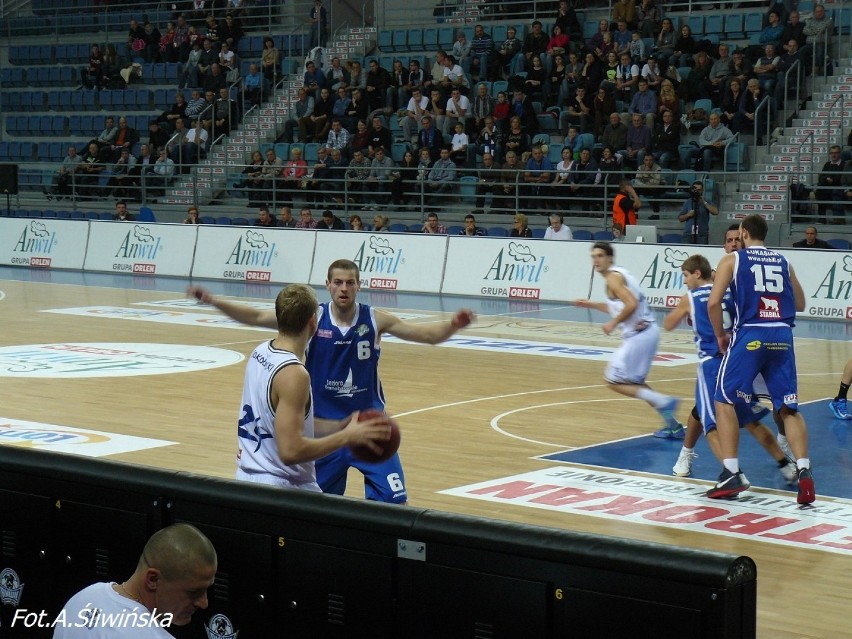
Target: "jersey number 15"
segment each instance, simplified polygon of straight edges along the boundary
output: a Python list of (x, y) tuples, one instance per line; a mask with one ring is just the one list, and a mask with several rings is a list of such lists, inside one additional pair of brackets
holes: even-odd
[(750, 269), (754, 276), (755, 280), (754, 290), (758, 292), (764, 292), (779, 293), (783, 291), (784, 287), (784, 280), (781, 266), (774, 266), (759, 264), (754, 264)]

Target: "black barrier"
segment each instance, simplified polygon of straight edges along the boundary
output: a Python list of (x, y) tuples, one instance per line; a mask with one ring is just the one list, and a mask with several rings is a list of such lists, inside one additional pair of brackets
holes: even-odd
[(0, 582), (0, 637), (51, 637), (49, 628), (26, 627), (25, 621), (43, 609), (52, 620), (70, 595), (91, 582), (127, 579), (147, 538), (160, 527), (178, 521), (194, 523), (213, 541), (219, 557), (219, 568), (206, 611), (198, 611), (190, 625), (172, 632), (179, 637), (216, 638), (239, 632), (240, 639), (288, 637), (422, 639), (465, 637), (645, 637), (726, 638), (754, 637), (756, 630), (756, 566), (750, 558), (355, 500), (300, 492), (86, 458), (0, 446)]

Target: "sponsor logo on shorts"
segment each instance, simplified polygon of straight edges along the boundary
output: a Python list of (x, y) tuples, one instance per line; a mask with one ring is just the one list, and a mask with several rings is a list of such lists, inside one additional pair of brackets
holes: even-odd
[(746, 349), (750, 351), (752, 351), (757, 350), (761, 348), (762, 344), (760, 340), (755, 340), (748, 342), (746, 345)]
[(752, 394), (748, 393), (745, 393), (745, 392), (741, 390), (737, 390), (736, 392), (736, 396), (742, 399), (747, 403), (751, 403), (752, 399)]
[(788, 405), (791, 404), (797, 404), (798, 402), (797, 394), (786, 394), (783, 399), (783, 403)]

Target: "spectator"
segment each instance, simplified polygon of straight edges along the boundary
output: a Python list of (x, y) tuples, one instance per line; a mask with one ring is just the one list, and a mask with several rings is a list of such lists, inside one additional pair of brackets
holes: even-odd
[(386, 233), (390, 231), (389, 227), (390, 225), (389, 218), (386, 216), (376, 215), (373, 220), (374, 224), (373, 228), (373, 232), (377, 232)]
[(622, 179), (619, 184), (617, 192), (613, 201), (612, 210), (612, 222), (613, 226), (622, 229), (629, 225), (636, 225), (638, 217), (638, 211), (642, 205), (638, 195), (628, 179)]
[(171, 158), (169, 158), (166, 148), (162, 146), (159, 150), (157, 159), (151, 171), (144, 170), (142, 177), (143, 183), (149, 188), (148, 193), (152, 196), (159, 196), (164, 189), (171, 184), (175, 171), (175, 164)]
[(505, 40), (499, 44), (493, 57), (493, 76), (489, 73), (489, 77), (505, 77), (514, 72), (514, 66), (513, 62), (517, 56), (521, 56), (522, 43), (517, 37), (517, 32), (515, 27), (510, 26), (507, 30), (507, 36)]
[(728, 87), (735, 78), (739, 82), (741, 87), (745, 90), (747, 82), (754, 74), (754, 70), (750, 61), (745, 58), (743, 50), (738, 49), (733, 52), (733, 58), (730, 64), (727, 80)]
[(67, 154), (58, 170), (53, 174), (50, 190), (43, 189), (44, 195), (51, 201), (54, 197), (59, 200), (66, 196), (74, 197), (75, 187), (74, 175), (78, 169), (83, 158), (77, 154), (76, 147), (72, 144), (68, 149)]
[(231, 51), (237, 51), (239, 42), (244, 35), (244, 31), (238, 18), (232, 13), (225, 14), (225, 21), (221, 25), (219, 31), (219, 37), (223, 45), (227, 44)]
[[(263, 170), (264, 166), (264, 161), (260, 151), (256, 150), (252, 154), (251, 163), (244, 168), (242, 172), (243, 177), (234, 184), (234, 189), (247, 191), (248, 195), (248, 206), (253, 207), (258, 207), (267, 199), (265, 195), (264, 176)], [(271, 155), (274, 157), (274, 150)]]
[(305, 184), (304, 188), (306, 192), (306, 201), (311, 204), (323, 204), (326, 200), (327, 186), (331, 176), (331, 170), (329, 163), (331, 158), (330, 151), (327, 147), (318, 147), (317, 152), (317, 159), (314, 165), (309, 168), (307, 176), (303, 181)]
[(442, 95), (441, 88), (433, 87), (430, 92), (430, 97), (427, 109), (428, 114), (432, 119), (432, 124), (438, 133), (443, 136), (446, 132), (446, 98)]
[(610, 124), (604, 128), (600, 141), (603, 146), (609, 146), (615, 149), (625, 149), (627, 145), (627, 140), (628, 128), (621, 120), (619, 113), (614, 112), (609, 115)]
[(673, 82), (667, 78), (661, 84), (660, 95), (658, 101), (658, 114), (662, 114), (666, 109), (673, 113), (674, 120), (678, 121), (680, 118), (680, 100), (675, 91)]
[(800, 13), (796, 10), (790, 11), (788, 22), (785, 26), (779, 42), (785, 43), (794, 38), (797, 42), (800, 49), (807, 43), (807, 37), (804, 31), (805, 23), (800, 21)]
[(742, 102), (744, 96), (739, 80), (732, 79), (727, 90), (721, 102), (721, 120), (723, 124), (729, 127), (733, 134), (740, 133), (740, 125), (742, 121), (739, 115)]
[(324, 86), (325, 86), (325, 77), (313, 61), (307, 61), (303, 81), (305, 90), (311, 94), (314, 95), (318, 94), (318, 90)]
[(526, 208), (531, 210), (548, 208), (550, 204), (549, 199), (552, 195), (550, 184), (553, 178), (554, 170), (553, 164), (545, 155), (540, 145), (532, 148), (531, 156), (526, 162), (522, 180), (525, 186), (524, 190), (527, 197)]
[(776, 83), (777, 73), (777, 68), (780, 62), (780, 58), (775, 53), (775, 46), (771, 44), (767, 44), (764, 50), (765, 54), (757, 60), (754, 66), (754, 72), (759, 82), (761, 87), (767, 94), (772, 95)]
[(327, 166), (329, 171), (326, 185), (324, 190), (331, 195), (332, 200), (339, 204), (343, 203), (343, 192), (345, 181), (345, 174), (348, 168), (348, 162), (343, 156), (339, 149), (330, 149), (330, 158), (327, 162)]
[(326, 8), (322, 4), (322, 0), (314, 0), (314, 6), (310, 9), (308, 22), (310, 26), (309, 32), (310, 36), (310, 49), (317, 47), (325, 47), (328, 36), (328, 20)]
[(253, 226), (267, 228), (273, 228), (277, 226), (277, 220), (271, 215), (268, 206), (264, 205), (259, 208), (258, 217)]
[(436, 212), (429, 212), (426, 217), (426, 221), (421, 229), (421, 233), (446, 235), (448, 232), (446, 226), (439, 222), (438, 215)]
[(758, 41), (760, 45), (774, 44), (777, 48), (781, 42), (781, 36), (784, 31), (784, 26), (780, 21), (780, 15), (775, 11), (770, 11), (768, 15), (768, 23), (759, 34)]
[[(301, 136), (303, 125), (307, 127), (307, 123), (314, 111), (314, 98), (305, 87), (298, 88), (298, 98), (295, 102), (291, 104), (291, 118), (285, 122), (284, 137), (285, 142), (290, 143), (294, 142), (293, 130), (298, 126), (300, 131), (300, 142), (307, 142), (306, 137)], [(308, 133), (306, 127), (304, 132)]]
[(263, 75), (270, 84), (274, 85), (277, 81), (280, 68), (280, 55), (271, 37), (266, 37), (263, 41), (263, 48), (261, 56), (261, 63)]
[(369, 114), (369, 104), (361, 89), (353, 88), (351, 99), (347, 108), (346, 117), (341, 119), (344, 127), (351, 131), (356, 128), (358, 121), (362, 120), (366, 122)]
[(349, 217), (349, 230), (356, 231), (362, 231), (366, 230), (364, 227), (361, 217), (358, 215), (354, 214)]
[(167, 145), (170, 136), (166, 131), (162, 130), (158, 121), (152, 119), (149, 123), (149, 134), (148, 145), (153, 150)]
[(217, 135), (230, 135), (231, 130), (238, 124), (239, 119), (236, 102), (230, 98), (229, 91), (224, 87), (219, 89), (219, 97), (214, 104), (214, 130)]
[(660, 165), (656, 163), (653, 154), (646, 154), (636, 173), (633, 183), (634, 188), (637, 194), (644, 196), (651, 203), (652, 211), (657, 214), (660, 209), (658, 198), (662, 192), (662, 188), (665, 184)]
[(450, 153), (448, 148), (442, 148), (440, 151), (440, 157), (430, 169), (426, 190), (431, 193), (449, 194), (454, 190), (456, 177), (456, 166), (450, 159)]
[(616, 112), (616, 107), (615, 100), (611, 92), (606, 90), (604, 87), (600, 87), (597, 92), (593, 101), (592, 109), (594, 120), (594, 129), (593, 133), (596, 139), (600, 138), (604, 130), (611, 120), (611, 115)]
[(372, 127), (369, 132), (369, 143), (368, 147), (370, 157), (374, 157), (376, 150), (380, 147), (384, 149), (386, 153), (391, 149), (392, 141), (392, 137), (390, 131), (382, 125), (382, 118), (375, 115), (372, 119)]
[(370, 112), (374, 111), (383, 110), (386, 105), (387, 91), (391, 84), (392, 79), (388, 71), (379, 65), (377, 60), (370, 60), (367, 74), (366, 97)]
[(688, 198), (683, 203), (681, 212), (678, 218), (680, 222), (684, 223), (683, 238), (684, 243), (701, 244), (707, 244), (709, 235), (709, 220), (711, 215), (718, 215), (720, 209), (704, 198), (704, 186), (699, 180), (692, 184)]
[(648, 85), (648, 88), (653, 91), (657, 91), (661, 90), (664, 78), (663, 70), (661, 68), (658, 62), (656, 55), (649, 55), (640, 73), (641, 77), (645, 79)]
[(452, 161), (459, 167), (464, 167), (467, 161), (469, 142), (468, 136), (464, 131), (464, 126), (461, 122), (455, 123), (455, 132), (452, 137), (451, 144), (451, 152), (450, 156)]
[(502, 185), (501, 197), (493, 202), (493, 208), (500, 210), (517, 210), (518, 203), (516, 199), (517, 187), (521, 168), (518, 163), (518, 156), (514, 150), (508, 150), (506, 154), (506, 160), (499, 175), (499, 179)]
[(518, 89), (513, 92), (513, 99), (510, 105), (510, 111), (511, 115), (519, 118), (526, 132), (533, 135), (539, 129), (534, 108), (530, 97), (525, 95), (521, 90)]
[(186, 125), (186, 110), (187, 104), (183, 95), (182, 91), (178, 90), (175, 98), (175, 102), (168, 110), (164, 111), (158, 119), (161, 128), (170, 135), (176, 130), (176, 122), (179, 118)]
[[(807, 38), (807, 45), (812, 51), (816, 66), (821, 69), (826, 63), (826, 50), (830, 57), (830, 42), (833, 31), (833, 24), (831, 18), (827, 17), (824, 5), (818, 4), (814, 6), (812, 18), (808, 20), (803, 29), (803, 33)], [(830, 68), (826, 70), (826, 76), (831, 73)], [(798, 39), (792, 37), (791, 40), (796, 41), (798, 46)], [(789, 41), (788, 41), (787, 49), (790, 54)], [(807, 51), (808, 57), (811, 51)]]
[(673, 159), (678, 158), (679, 154), (678, 148), (680, 144), (680, 123), (675, 121), (674, 112), (667, 110), (662, 113), (662, 120), (659, 126), (655, 130), (652, 141), (652, 155), (655, 161), (659, 162), (660, 166), (668, 169)]
[(773, 104), (766, 105), (758, 112), (758, 108), (767, 96), (767, 91), (761, 88), (759, 80), (752, 77), (748, 82), (746, 89), (740, 102), (739, 112), (735, 118), (736, 124), (736, 130), (746, 133), (756, 132), (756, 141), (759, 146), (763, 144), (767, 120), (771, 121), (774, 116)]
[(469, 99), (463, 95), (458, 87), (453, 87), (450, 98), (447, 102), (445, 111), (446, 115), (444, 134), (454, 131), (457, 123), (461, 123), (464, 130), (464, 125), (467, 120), (471, 105)]
[(193, 224), (197, 225), (202, 224), (199, 214), (198, 208), (192, 204), (187, 211), (187, 216), (183, 223), (186, 224)]
[(328, 88), (336, 94), (339, 89), (348, 89), (350, 78), (349, 71), (343, 66), (342, 66), (338, 57), (334, 57), (331, 61), (331, 65), (329, 69), (326, 73), (326, 81), (325, 88)]
[(98, 149), (98, 153), (102, 157), (103, 161), (108, 161), (112, 159), (112, 147), (119, 130), (114, 123), (114, 118), (106, 116), (104, 129), (99, 133), (97, 137), (90, 141), (90, 144), (95, 143)]
[(373, 193), (375, 203), (381, 206), (385, 205), (389, 199), (390, 195), (391, 183), (395, 169), (394, 161), (385, 154), (384, 148), (380, 146), (376, 149), (374, 158), (371, 163), (370, 173), (368, 179), (368, 186)]
[(820, 217), (829, 224), (845, 224), (845, 207), (848, 200), (844, 186), (844, 174), (848, 169), (842, 159), (842, 151), (840, 146), (832, 145), (829, 149), (829, 158), (822, 168), (818, 180), (818, 188), (816, 192)]
[(671, 19), (665, 17), (662, 21), (659, 33), (656, 38), (654, 48), (654, 52), (663, 67), (668, 66), (671, 57), (675, 51), (676, 36)]
[(297, 224), (297, 220), (292, 216), (292, 209), (287, 206), (282, 206), (279, 211), (278, 227), (285, 228), (295, 228)]
[(636, 8), (637, 24), (637, 28), (642, 38), (654, 38), (660, 30), (660, 13), (659, 8), (655, 5), (654, 0), (642, 0), (641, 5)]
[[(175, 164), (179, 166), (189, 165), (197, 163), (202, 158), (206, 156), (206, 144), (209, 136), (207, 130), (202, 128), (200, 119), (193, 122), (193, 127), (184, 132), (181, 125), (175, 133), (180, 137), (173, 145), (169, 155)], [(185, 169), (180, 172), (185, 172)]]
[(450, 52), (457, 62), (465, 72), (469, 71), (470, 63), (468, 58), (470, 51), (471, 43), (467, 41), (464, 31), (459, 30), (456, 35), (456, 40), (453, 44), (452, 48)]
[(475, 217), (471, 214), (469, 214), (464, 217), (464, 225), (462, 229), (459, 233), (459, 235), (466, 236), (484, 236), (486, 235), (485, 231), (476, 225)]
[(338, 150), (344, 159), (348, 157), (349, 149), (350, 135), (348, 131), (342, 127), (341, 122), (337, 117), (331, 120), (331, 127), (329, 131), (326, 146), (333, 150)]
[(363, 152), (366, 157), (371, 160), (372, 159), (369, 155), (369, 151), (370, 133), (367, 128), (365, 120), (358, 120), (356, 126), (356, 131), (352, 136), (350, 142), (350, 149), (352, 152), (359, 151)]
[(724, 149), (734, 136), (729, 129), (721, 123), (720, 115), (715, 112), (711, 112), (709, 116), (709, 124), (703, 129), (699, 135), (699, 143), (701, 155), (701, 163), (700, 170), (711, 171), (714, 158), (722, 158), (724, 154)]
[(261, 205), (273, 200), (273, 195), (278, 189), (278, 185), (280, 181), (281, 173), (283, 166), (283, 160), (277, 157), (273, 149), (268, 149), (266, 155), (266, 159), (262, 165), (261, 174), (263, 181), (263, 195), (258, 198), (259, 193), (255, 195)]
[(103, 69), (104, 57), (98, 45), (92, 45), (89, 57), (88, 66), (80, 71), (81, 83), (81, 88), (84, 87), (90, 90), (101, 86), (103, 74)]
[[(622, 53), (620, 57), (620, 62), (616, 68), (615, 89), (617, 99), (631, 103), (631, 113), (634, 112), (634, 104), (636, 103), (634, 93), (637, 90), (641, 90), (640, 79), (644, 79), (640, 74), (640, 69), (638, 65), (634, 64), (629, 53)], [(648, 98), (648, 93), (655, 98), (655, 94), (648, 92), (648, 83), (646, 79), (644, 83), (645, 89), (645, 93), (639, 102), (645, 102)]]
[(75, 174), (76, 178), (77, 192), (80, 195), (90, 196), (94, 197), (97, 191), (100, 174), (105, 170), (106, 166), (99, 158), (99, 152), (98, 145), (93, 142), (88, 145), (88, 149), (81, 162), (78, 170)]
[(245, 102), (253, 106), (259, 106), (263, 100), (264, 94), (264, 80), (257, 64), (251, 63), (249, 67), (249, 73), (243, 79), (243, 84), (242, 91)]
[[(796, 40), (790, 40), (787, 44), (786, 53), (780, 56), (777, 66), (776, 84), (774, 94), (776, 106), (783, 109), (788, 92), (796, 87), (797, 75), (800, 82), (804, 82), (806, 70), (801, 66), (804, 62), (803, 52), (799, 50)], [(785, 80), (785, 75), (793, 66), (798, 60), (799, 66), (798, 70), (794, 69), (790, 71), (789, 75)]]
[(111, 175), (107, 182), (106, 187), (101, 193), (102, 196), (112, 195), (117, 198), (129, 198), (128, 188), (132, 180), (130, 172), (136, 163), (136, 158), (130, 154), (129, 148), (122, 148), (119, 157), (112, 166), (110, 171)]
[(319, 230), (345, 230), (344, 224), (331, 210), (325, 209), (322, 214), (322, 220), (318, 223), (316, 228)]
[(791, 245), (795, 248), (803, 248), (829, 250), (833, 248), (825, 241), (817, 237), (817, 228), (810, 226), (805, 229), (803, 239), (795, 242)]
[(641, 163), (645, 154), (650, 153), (651, 149), (652, 139), (651, 129), (646, 125), (642, 115), (635, 112), (632, 116), (632, 125), (628, 129), (624, 151), (619, 152), (624, 164), (635, 166)]
[(683, 24), (680, 29), (680, 35), (675, 42), (669, 62), (672, 66), (694, 66), (693, 55), (696, 51), (696, 44), (692, 36), (690, 25)]
[(486, 78), (489, 65), (489, 57), (492, 52), (494, 45), (493, 41), (490, 35), (485, 32), (482, 24), (477, 24), (474, 28), (474, 36), (471, 43), (469, 61), (469, 66), (464, 70), (479, 80)]
[(600, 174), (597, 162), (591, 157), (591, 151), (587, 148), (583, 148), (580, 154), (580, 160), (574, 162), (572, 166), (572, 176), (569, 188), (570, 198), (580, 201), (580, 208), (584, 211), (589, 211), (589, 202), (600, 198), (601, 192), (596, 187), (600, 180)]
[[(350, 162), (346, 174), (347, 189), (350, 194), (350, 202), (358, 202), (358, 197), (352, 194), (366, 192), (368, 188), (368, 180), (371, 170), (371, 161), (364, 155), (362, 151), (356, 149), (353, 153), (353, 158)], [(366, 205), (366, 199), (362, 202), (364, 205), (361, 210), (368, 210), (370, 207)]]
[(394, 204), (399, 205), (404, 205), (412, 194), (412, 188), (417, 176), (417, 162), (413, 154), (410, 150), (406, 150), (400, 163), (391, 174), (392, 178), (390, 186), (391, 190), (391, 197)]
[(572, 240), (573, 238), (572, 232), (568, 226), (563, 224), (563, 218), (561, 214), (557, 213), (551, 213), (549, 216), (549, 225), (545, 232), (544, 239), (549, 240)]
[(533, 238), (532, 230), (528, 227), (528, 219), (526, 215), (518, 212), (514, 217), (513, 223), (513, 227), (510, 233), (510, 237), (514, 237)]
[(300, 148), (296, 147), (290, 150), (291, 159), (284, 164), (281, 173), (281, 181), (279, 185), (279, 189), (282, 193), (282, 202), (292, 207), (293, 203), (294, 194), (303, 188), (303, 180), (307, 173), (307, 163), (302, 157), (302, 152)]
[(120, 199), (115, 205), (115, 212), (113, 216), (113, 221), (135, 221), (135, 216), (134, 216), (128, 212), (126, 202)]
[(581, 132), (586, 132), (590, 130), (592, 114), (593, 98), (587, 95), (586, 88), (584, 85), (578, 85), (574, 98), (560, 116), (560, 130), (567, 132), (568, 126), (573, 125), (578, 126)]
[(429, 116), (425, 116), (422, 120), (422, 127), (417, 137), (417, 144), (418, 148), (428, 150), (433, 160), (438, 158), (444, 145), (442, 135), (433, 125), (433, 121)]
[(300, 211), (300, 218), (295, 224), (294, 228), (307, 229), (315, 229), (317, 226), (317, 221), (313, 217), (311, 209), (307, 207), (303, 207)]

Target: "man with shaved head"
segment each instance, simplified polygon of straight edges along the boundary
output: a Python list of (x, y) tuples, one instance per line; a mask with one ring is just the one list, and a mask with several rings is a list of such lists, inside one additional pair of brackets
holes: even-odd
[(153, 535), (145, 545), (134, 573), (124, 582), (100, 582), (87, 587), (70, 598), (55, 621), (54, 639), (104, 639), (108, 637), (129, 636), (141, 638), (168, 639), (172, 636), (165, 630), (172, 625), (181, 626), (189, 624), (194, 611), (208, 607), (207, 591), (214, 581), (217, 569), (217, 556), (212, 544), (198, 529), (188, 524), (181, 523), (164, 528)]

